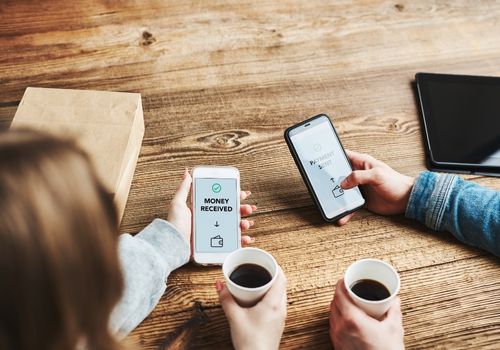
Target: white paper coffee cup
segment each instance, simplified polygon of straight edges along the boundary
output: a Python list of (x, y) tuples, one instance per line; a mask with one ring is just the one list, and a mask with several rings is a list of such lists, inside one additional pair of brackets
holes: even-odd
[[(229, 254), (225, 259), (222, 268), (228, 290), (241, 306), (251, 306), (257, 303), (265, 294), (276, 280), (278, 273), (278, 264), (272, 255), (265, 251), (257, 248), (241, 248)], [(230, 275), (236, 268), (243, 264), (256, 264), (266, 269), (272, 276), (271, 280), (265, 285), (255, 288), (244, 287), (237, 284), (230, 279)]]
[[(345, 273), (344, 280), (345, 286), (354, 303), (362, 309), (369, 315), (375, 318), (380, 319), (387, 311), (390, 307), (400, 288), (400, 279), (399, 275), (393, 267), (386, 262), (376, 259), (363, 259), (355, 262), (349, 266)], [(376, 281), (384, 285), (391, 294), (388, 298), (378, 301), (372, 301), (364, 299), (355, 294), (351, 289), (356, 282), (367, 279)]]

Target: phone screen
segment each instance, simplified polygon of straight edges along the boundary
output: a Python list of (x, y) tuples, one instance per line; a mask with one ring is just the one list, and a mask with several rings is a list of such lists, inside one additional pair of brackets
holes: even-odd
[(237, 180), (228, 178), (195, 178), (195, 195), (194, 199), (195, 215), (195, 249), (197, 252), (208, 253), (231, 252), (238, 249), (238, 216), (237, 199), (239, 195), (237, 188)]
[(364, 204), (364, 200), (358, 188), (357, 187), (349, 190), (343, 190), (339, 185), (345, 177), (349, 175), (352, 171), (342, 147), (335, 133), (332, 125), (326, 116), (311, 120), (309, 124), (302, 125), (290, 132), (290, 139), (293, 145), (320, 205), (324, 212), (327, 218), (331, 219), (347, 211), (358, 207)]

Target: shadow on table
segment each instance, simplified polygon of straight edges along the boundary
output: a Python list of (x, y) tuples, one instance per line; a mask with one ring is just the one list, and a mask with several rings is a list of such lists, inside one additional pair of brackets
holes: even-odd
[(193, 315), (183, 324), (179, 327), (173, 332), (168, 334), (166, 338), (162, 342), (159, 346), (159, 350), (189, 349), (193, 348), (193, 341), (201, 326), (205, 324), (208, 321), (208, 317), (203, 308), (200, 302), (195, 302), (193, 309)]
[(307, 192), (305, 188), (299, 188), (295, 191), (291, 192), (289, 187), (290, 183), (285, 181), (280, 182), (280, 186), (276, 186), (270, 183), (267, 187), (269, 193), (279, 205), (280, 208), (291, 215), (296, 215), (300, 217), (302, 221), (317, 227), (332, 224), (323, 220), (322, 216)]
[(410, 227), (415, 229), (419, 231), (422, 235), (431, 236), (435, 239), (441, 243), (446, 244), (450, 244), (455, 245), (474, 253), (475, 256), (482, 256), (493, 259), (492, 261), (496, 261), (500, 266), (500, 260), (494, 255), (480, 248), (465, 244), (454, 237), (452, 233), (445, 231), (435, 231), (427, 227), (423, 224), (417, 221), (407, 218), (403, 215), (398, 215), (396, 216), (388, 216), (386, 217), (388, 220), (393, 222), (397, 225), (402, 225)]
[(0, 131), (7, 130), (10, 126), (15, 114), (18, 105), (20, 101), (16, 101), (12, 102), (8, 102), (2, 103), (0, 101)]

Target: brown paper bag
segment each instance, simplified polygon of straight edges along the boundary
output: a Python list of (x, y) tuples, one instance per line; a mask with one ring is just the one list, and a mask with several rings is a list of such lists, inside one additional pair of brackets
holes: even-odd
[(11, 128), (27, 127), (66, 137), (74, 137), (79, 145), (89, 154), (103, 183), (114, 196), (120, 220), (123, 215), (139, 154), (144, 133), (144, 123), (141, 97), (140, 93), (129, 93), (39, 88), (28, 87), (25, 92), (12, 122)]

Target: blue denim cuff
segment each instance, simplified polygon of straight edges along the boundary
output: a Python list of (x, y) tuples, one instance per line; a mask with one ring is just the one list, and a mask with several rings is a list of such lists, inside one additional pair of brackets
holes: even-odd
[(434, 230), (441, 230), (441, 224), (451, 190), (456, 179), (456, 175), (446, 174), (439, 174), (427, 171), (420, 173), (416, 180), (409, 199), (405, 214), (406, 217), (417, 220)]

